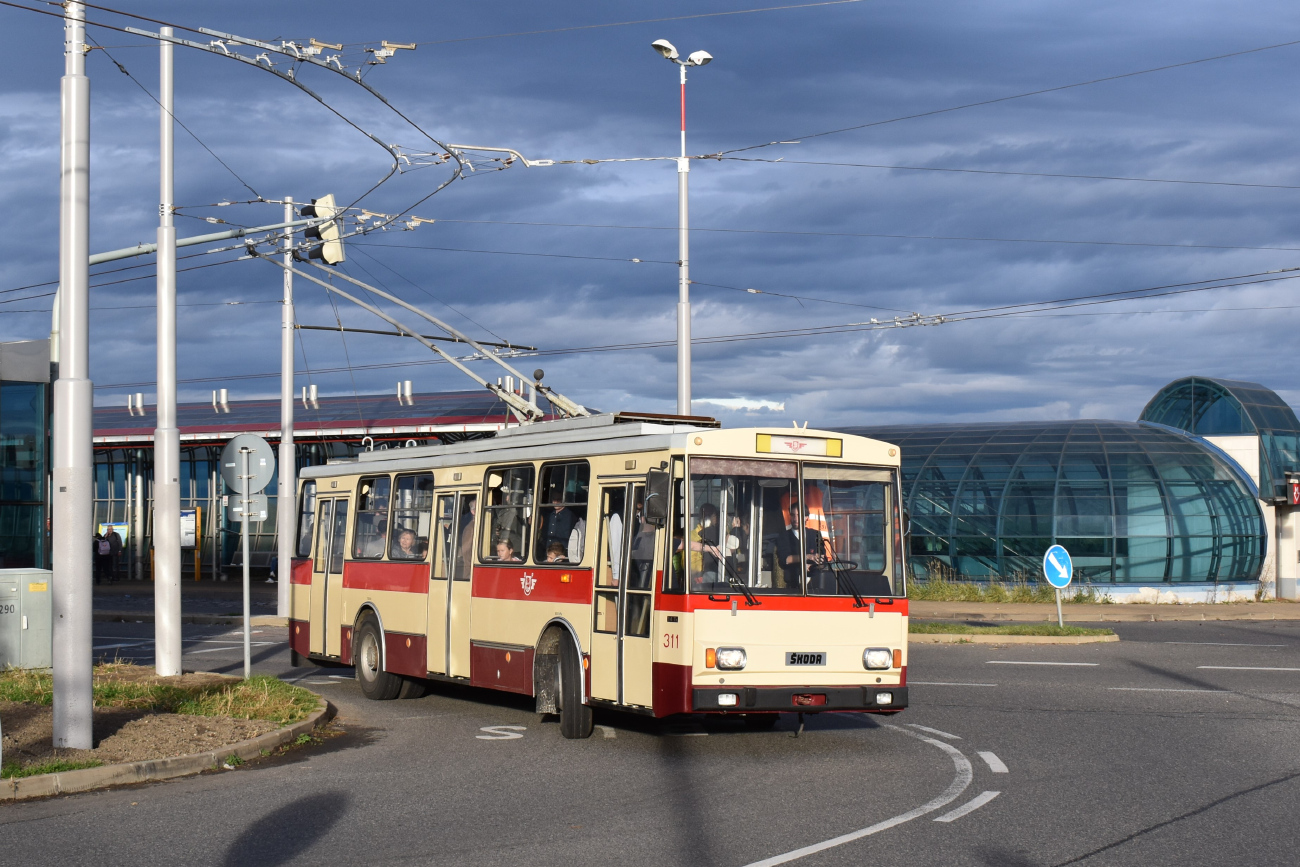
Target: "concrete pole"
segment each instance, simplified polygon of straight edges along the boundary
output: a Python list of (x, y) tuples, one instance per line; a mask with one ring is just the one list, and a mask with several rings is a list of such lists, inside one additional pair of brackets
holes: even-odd
[[(157, 234), (157, 417), (154, 444), (155, 649), (156, 672), (161, 676), (178, 676), (182, 670), (181, 631), (181, 560), (180, 537), (179, 435), (176, 412), (176, 238), (173, 215), (174, 195), (174, 106), (173, 42), (160, 40), (160, 223)], [(172, 28), (162, 27), (159, 34), (171, 37)]]
[(686, 66), (679, 63), (681, 91), (681, 156), (678, 160), (679, 196), (679, 302), (677, 308), (677, 347), (678, 351), (677, 368), (677, 414), (682, 415), (692, 415), (691, 382), (691, 314), (690, 301), (688, 215), (688, 191), (689, 161), (686, 157), (686, 117), (685, 102)]
[(59, 375), (53, 386), (52, 474), (53, 610), (53, 745), (57, 748), (92, 749), (92, 676), (93, 402), (93, 385), (89, 377), (89, 226), (90, 86), (85, 71), (85, 8), (82, 2), (68, 2), (65, 8), (65, 71), (61, 85), (60, 239), (60, 320)]
[[(283, 278), (282, 331), (281, 339), (281, 435), (279, 447), (279, 481), (277, 503), (278, 568), (277, 573), (277, 614), (282, 617), (289, 617), (290, 610), (291, 571), (296, 542), (296, 464), (294, 440), (294, 317), (292, 272), (285, 270)], [(284, 261), (287, 266), (292, 266), (292, 230), (285, 232)], [(284, 208), (284, 222), (291, 222), (294, 218), (292, 198), (286, 196)]]
[(243, 485), (244, 493), (240, 493), (242, 518), (241, 527), (243, 606), (243, 632), (244, 680), (250, 679), (251, 674), (250, 584), (250, 565), (249, 526), (251, 522), (252, 493), (247, 493), (251, 483), (250, 462), (250, 448), (240, 448)]
[(142, 581), (144, 572), (144, 540), (147, 518), (146, 511), (145, 480), (143, 464), (143, 450), (136, 450), (134, 464), (134, 496), (135, 500), (133, 533), (134, 567), (133, 579)]

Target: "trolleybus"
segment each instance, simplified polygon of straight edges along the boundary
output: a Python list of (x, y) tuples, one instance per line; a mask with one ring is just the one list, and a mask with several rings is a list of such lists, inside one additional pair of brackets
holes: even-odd
[(301, 472), (289, 632), (292, 657), (354, 666), (363, 693), (373, 700), (421, 695), (430, 681), (449, 681), (534, 696), (538, 713), (558, 713), (564, 737), (588, 737), (595, 706), (661, 717), (683, 713), (740, 714), (753, 727), (770, 726), (781, 712), (895, 713), (907, 706), (907, 613), (898, 449), (884, 442), (807, 428), (721, 429), (711, 418), (614, 413), (509, 427), (491, 439), (370, 452)]

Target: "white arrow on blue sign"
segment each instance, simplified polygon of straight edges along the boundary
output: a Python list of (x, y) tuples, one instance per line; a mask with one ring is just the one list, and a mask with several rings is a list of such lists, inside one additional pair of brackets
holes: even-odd
[(1058, 589), (1063, 589), (1070, 584), (1072, 577), (1072, 559), (1064, 547), (1060, 545), (1052, 545), (1044, 555), (1043, 566), (1044, 575), (1050, 585)]

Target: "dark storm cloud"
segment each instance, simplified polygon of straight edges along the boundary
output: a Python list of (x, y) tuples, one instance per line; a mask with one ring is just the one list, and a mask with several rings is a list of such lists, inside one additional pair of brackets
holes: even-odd
[[(441, 140), (513, 146), (532, 158), (669, 157), (676, 149), (676, 72), (647, 48), (654, 37), (712, 52), (717, 62), (690, 75), (690, 152), (709, 153), (1299, 38), (1300, 15), (1292, 5), (937, 3), (866, 3), (422, 46), (373, 71), (367, 80)], [(1204, 246), (1300, 247), (1296, 191), (724, 161), (692, 164), (692, 225), (805, 234), (692, 233), (694, 332), (701, 337), (932, 314), (1243, 274), (1300, 264), (1300, 251), (1208, 249)], [(703, 403), (696, 408), (735, 421), (819, 422), (1134, 416), (1161, 383), (1189, 372), (1260, 380), (1300, 400), (1287, 357), (1297, 310), (1224, 309), (1300, 306), (1300, 280), (1065, 311), (1090, 315), (994, 319), (929, 327), (696, 346), (695, 397), (784, 404), (782, 411)], [(495, 334), (548, 349), (672, 339), (674, 326), (676, 188), (674, 163), (661, 161), (527, 168), (470, 176), (414, 210), (438, 223), (372, 236), (350, 248), (348, 270), (483, 338)], [(1292, 154), (1297, 119), (1285, 86), (1300, 70), (1299, 46), (740, 153), (734, 157), (1300, 185)], [(385, 153), (283, 81), (219, 59), (178, 50), (177, 115), (262, 196), (360, 195), (388, 170)], [(744, 3), (380, 4), (238, 2), (191, 10), (171, 4), (131, 3), (132, 11), (262, 38), (421, 41), (744, 8)], [(6, 9), (2, 40), (16, 66), (0, 88), (0, 199), (6, 215), (0, 289), (48, 281), (56, 277), (59, 26), (55, 20)], [(92, 247), (103, 250), (154, 238), (157, 107), (100, 52), (92, 52), (94, 135)], [(244, 262), (182, 273), (182, 304), (180, 319), (182, 379), (273, 372), (278, 368), (278, 307), (279, 271), (261, 262)], [(519, 367), (545, 366), (548, 381), (595, 407), (672, 408), (674, 350), (666, 348), (521, 359)], [(94, 290), (93, 377), (102, 386), (153, 379), (153, 281), (148, 278)], [(255, 225), (279, 219), (279, 205), (197, 207), (252, 194), (178, 129), (178, 226), (182, 236), (218, 230), (205, 217)], [(428, 359), (412, 341), (303, 331), (300, 364), (313, 369)], [(348, 82), (308, 72), (310, 86), (382, 138), (414, 148), (433, 146)], [(467, 386), (446, 364), (318, 375), (324, 392), (384, 391), (408, 377), (423, 391)], [(448, 175), (434, 167), (399, 177), (364, 202), (375, 211), (395, 211), (426, 195)], [(299, 281), (299, 322), (387, 327)], [(156, 88), (156, 49), (127, 34), (91, 31), (147, 88)], [(190, 400), (226, 383), (237, 398), (276, 393), (275, 378), (184, 385)], [(0, 314), (0, 339), (43, 336), (46, 314)], [(529, 222), (654, 227), (635, 229), (508, 225)], [(0, 311), (47, 308), (50, 299), (33, 297)], [(148, 267), (97, 278), (97, 282), (153, 273)], [(102, 388), (97, 400), (120, 403), (122, 391)]]

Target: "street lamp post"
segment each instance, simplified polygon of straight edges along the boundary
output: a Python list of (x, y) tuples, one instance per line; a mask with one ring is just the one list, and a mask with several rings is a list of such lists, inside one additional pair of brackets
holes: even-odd
[(686, 153), (686, 121), (685, 92), (687, 67), (707, 65), (713, 58), (705, 51), (696, 51), (683, 60), (674, 46), (665, 39), (652, 42), (652, 47), (665, 58), (678, 65), (680, 72), (681, 111), (680, 156), (678, 160), (679, 216), (679, 300), (677, 308), (677, 414), (691, 415), (691, 316), (689, 290), (689, 225), (688, 192), (689, 162)]

